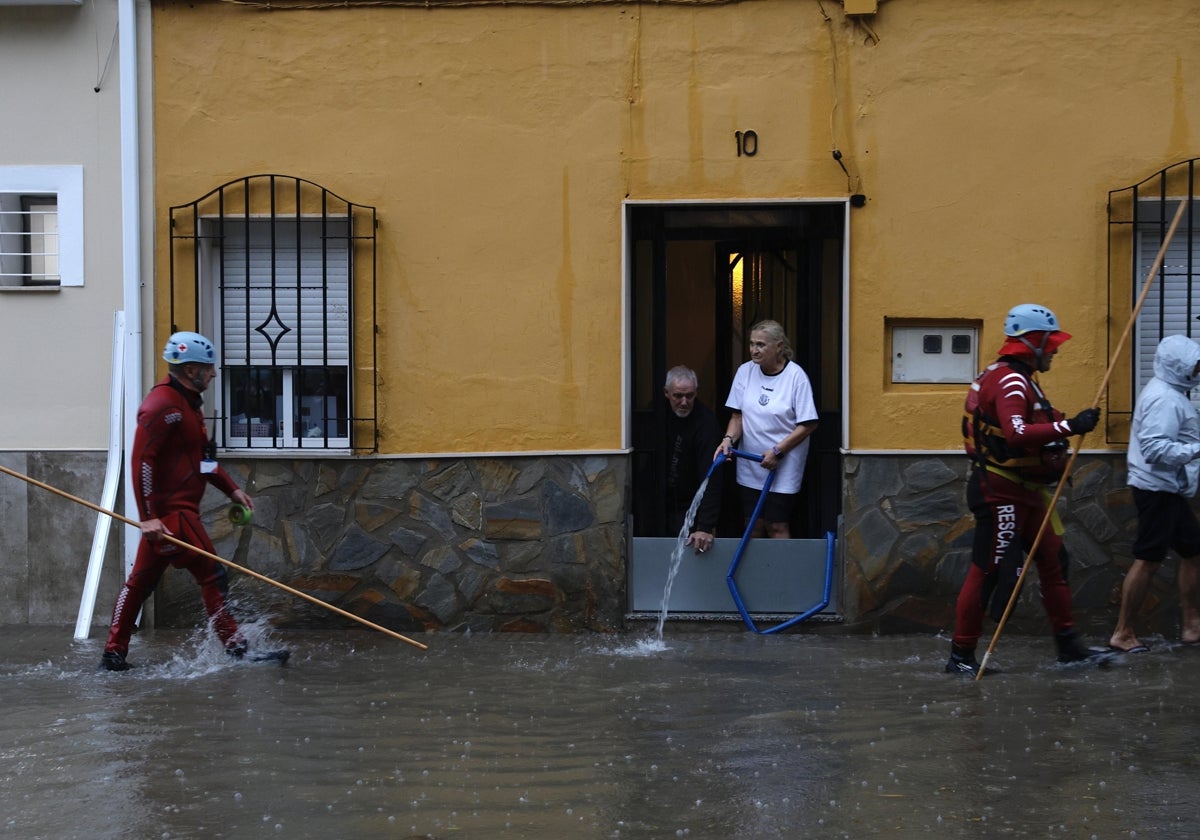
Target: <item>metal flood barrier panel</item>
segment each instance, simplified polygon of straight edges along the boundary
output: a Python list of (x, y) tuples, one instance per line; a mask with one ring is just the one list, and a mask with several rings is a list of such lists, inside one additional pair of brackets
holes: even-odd
[[(825, 600), (828, 544), (826, 539), (773, 540), (764, 538), (748, 541), (734, 575), (746, 610), (752, 614), (764, 616), (788, 616), (805, 612)], [(739, 546), (740, 538), (718, 538), (708, 552), (699, 555), (690, 546), (684, 549), (672, 586), (667, 608), (669, 614), (729, 614), (730, 620), (741, 617), (726, 578)], [(661, 613), (672, 554), (677, 544), (677, 538), (634, 537), (632, 541), (629, 580), (629, 603), (631, 613)], [(816, 616), (826, 619), (838, 617), (837, 585), (831, 588), (830, 602)]]

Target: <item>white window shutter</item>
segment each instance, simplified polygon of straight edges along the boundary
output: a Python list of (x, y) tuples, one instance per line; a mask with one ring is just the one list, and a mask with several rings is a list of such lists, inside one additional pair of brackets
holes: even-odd
[(303, 220), (300, 224), (300, 253), (296, 253), (297, 225), (295, 220), (276, 221), (273, 250), (269, 221), (251, 220), (248, 224), (251, 242), (247, 261), (246, 237), (247, 224), (243, 221), (226, 222), (221, 261), (222, 338), (227, 365), (272, 365), (271, 341), (276, 340), (274, 364), (281, 366), (348, 366), (350, 348), (350, 320), (348, 223), (344, 220)]
[[(1174, 334), (1200, 336), (1200, 321), (1195, 320), (1200, 313), (1200, 305), (1189, 299), (1189, 285), (1193, 292), (1200, 292), (1200, 232), (1190, 234), (1178, 229), (1165, 253), (1161, 269), (1154, 277), (1138, 317), (1136, 332), (1136, 388), (1138, 392), (1154, 375), (1153, 363), (1157, 345), (1163, 337)], [(1144, 285), (1162, 244), (1162, 233), (1157, 225), (1139, 231), (1137, 241), (1137, 276)], [(1193, 402), (1200, 402), (1200, 394), (1192, 393)], [(1192, 260), (1190, 277), (1188, 271), (1189, 252)], [(1140, 286), (1133, 291), (1139, 296), (1144, 288)], [(1168, 208), (1173, 214), (1177, 205), (1171, 203)]]

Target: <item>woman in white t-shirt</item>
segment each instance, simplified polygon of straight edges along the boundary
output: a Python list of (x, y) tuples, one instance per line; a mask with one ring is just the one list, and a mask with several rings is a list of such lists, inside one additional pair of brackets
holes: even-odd
[(764, 320), (751, 327), (749, 346), (751, 360), (741, 365), (736, 372), (726, 405), (732, 412), (725, 435), (716, 452), (728, 455), (735, 446), (742, 451), (763, 454), (761, 463), (745, 458), (736, 460), (737, 481), (741, 491), (743, 510), (748, 525), (769, 471), (775, 471), (775, 477), (751, 536), (791, 537), (789, 524), (800, 488), (809, 447), (809, 438), (819, 424), (810, 381), (803, 369), (792, 360), (794, 352), (781, 325), (773, 320)]

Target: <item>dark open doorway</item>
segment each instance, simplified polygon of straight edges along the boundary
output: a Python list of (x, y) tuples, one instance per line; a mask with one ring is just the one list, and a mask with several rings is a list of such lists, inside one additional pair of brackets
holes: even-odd
[[(662, 394), (666, 370), (681, 363), (699, 374), (699, 399), (714, 410), (722, 429), (730, 415), (724, 405), (735, 369), (748, 358), (746, 344), (751, 324), (768, 317), (782, 324), (813, 387), (821, 424), (813, 438), (792, 535), (815, 540), (836, 529), (841, 507), (840, 438), (841, 434), (842, 308), (845, 203), (730, 203), (626, 205), (632, 320), (631, 365), (631, 423), (634, 451), (632, 504), (635, 537), (675, 536), (665, 532), (665, 443), (668, 406)], [(731, 470), (724, 470), (719, 537), (739, 537), (744, 527)]]

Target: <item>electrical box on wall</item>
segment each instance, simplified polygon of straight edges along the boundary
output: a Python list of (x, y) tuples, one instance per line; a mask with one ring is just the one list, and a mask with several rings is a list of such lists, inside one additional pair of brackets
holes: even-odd
[(971, 383), (978, 372), (978, 328), (971, 326), (897, 326), (892, 327), (892, 383)]

